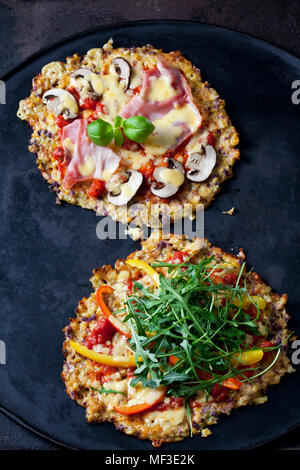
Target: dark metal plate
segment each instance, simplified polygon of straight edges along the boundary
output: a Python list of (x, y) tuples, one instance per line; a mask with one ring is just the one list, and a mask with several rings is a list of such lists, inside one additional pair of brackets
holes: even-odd
[[(95, 230), (98, 219), (94, 213), (67, 205), (57, 206), (26, 147), (30, 132), (29, 128), (16, 118), (18, 101), (29, 94), (32, 79), (46, 63), (102, 45), (112, 36), (116, 45), (131, 46), (149, 43), (167, 50), (179, 50), (202, 70), (203, 75), (227, 101), (227, 109), (241, 136), (241, 161), (235, 167), (235, 179), (223, 185), (222, 191), (205, 214), (205, 235), (215, 244), (229, 251), (244, 247), (248, 256), (248, 261), (276, 291), (289, 293), (288, 311), (293, 315), (292, 328), (299, 332), (299, 199), (297, 188), (299, 177), (299, 108), (291, 102), (291, 83), (300, 77), (300, 61), (281, 50), (251, 37), (220, 28), (191, 22), (169, 21), (142, 21), (107, 27), (75, 37), (35, 56), (4, 78), (7, 86), (7, 105), (0, 105), (1, 131), (1, 153), (0, 190), (1, 220), (0, 241), (2, 250), (1, 279), (0, 339), (5, 341), (7, 349), (7, 365), (0, 365), (1, 405), (44, 435), (72, 447), (90, 449), (151, 449), (152, 445), (117, 432), (111, 424), (89, 425), (85, 421), (84, 410), (66, 397), (60, 375), (63, 359), (61, 352), (63, 337), (61, 331), (80, 299), (91, 291), (88, 280), (94, 267), (111, 263), (135, 249), (139, 244), (130, 241), (98, 241)], [(300, 408), (298, 398), (300, 375), (294, 373), (268, 392), (269, 400), (264, 406), (249, 407), (233, 412), (230, 417), (221, 417), (218, 425), (213, 427), (213, 435), (207, 439), (197, 437), (167, 446), (168, 450), (177, 449), (237, 449), (253, 447), (277, 437), (300, 423)], [(232, 218), (221, 213), (234, 205), (237, 211)]]

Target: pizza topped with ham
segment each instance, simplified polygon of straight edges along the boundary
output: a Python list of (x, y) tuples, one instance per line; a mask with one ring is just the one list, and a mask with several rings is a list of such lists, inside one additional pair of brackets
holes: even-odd
[(101, 48), (92, 49), (82, 58), (75, 54), (64, 62), (52, 62), (44, 66), (40, 74), (34, 78), (30, 96), (20, 102), (18, 117), (27, 120), (33, 129), (29, 150), (37, 154), (38, 167), (58, 199), (96, 210), (99, 214), (110, 214), (115, 220), (140, 224), (145, 222), (136, 213), (122, 210), (138, 203), (144, 203), (148, 209), (163, 203), (168, 205), (171, 219), (182, 217), (183, 207), (189, 204), (193, 209), (198, 204), (209, 204), (225, 179), (232, 176), (232, 166), (239, 157), (237, 133), (224, 109), (224, 102), (207, 82), (202, 81), (199, 69), (195, 67), (178, 52), (165, 53), (150, 46), (127, 49), (123, 48), (114, 49), (111, 40)]

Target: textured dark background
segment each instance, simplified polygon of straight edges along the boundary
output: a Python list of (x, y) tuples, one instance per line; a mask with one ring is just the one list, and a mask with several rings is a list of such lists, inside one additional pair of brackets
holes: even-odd
[[(272, 43), (300, 57), (300, 4), (299, 0), (232, 0), (110, 0), (0, 0), (0, 75), (3, 75), (30, 55), (78, 32), (112, 23), (142, 19), (177, 19), (194, 20), (226, 27), (249, 34)], [(8, 418), (0, 414), (0, 449), (55, 449), (55, 446), (23, 429)], [(269, 450), (278, 449), (300, 449), (300, 431), (296, 430), (264, 447)]]

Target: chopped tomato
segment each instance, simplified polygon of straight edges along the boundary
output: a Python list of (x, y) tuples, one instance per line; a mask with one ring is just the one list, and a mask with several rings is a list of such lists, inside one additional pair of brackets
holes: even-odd
[(53, 158), (57, 161), (62, 162), (64, 160), (65, 152), (63, 148), (63, 147), (59, 146), (61, 147), (56, 147), (53, 152)]
[(253, 304), (249, 306), (245, 311), (253, 320), (256, 319), (257, 315), (257, 309)]
[(169, 258), (169, 262), (175, 264), (182, 264), (185, 260), (184, 258), (189, 255), (185, 252), (181, 251), (177, 251)]
[(64, 151), (63, 147), (57, 147), (53, 152), (53, 157), (57, 162), (58, 168), (61, 175), (61, 178), (64, 178), (65, 172), (65, 168), (63, 163), (65, 155), (65, 151)]
[(219, 402), (224, 401), (227, 397), (227, 391), (226, 387), (223, 386), (218, 384), (215, 384), (212, 388), (210, 393), (215, 402)]
[(168, 409), (169, 407), (170, 409), (170, 407), (169, 403), (163, 402), (161, 402), (157, 404), (152, 406), (151, 409), (151, 411), (164, 411)]
[(141, 87), (142, 86), (137, 86), (137, 87), (133, 89), (133, 93), (136, 94), (140, 93)]
[(238, 277), (238, 275), (234, 273), (228, 273), (224, 275), (223, 279), (225, 283), (226, 284), (235, 285), (237, 281)]
[(125, 136), (124, 137), (124, 141), (122, 145), (122, 148), (133, 152), (138, 151), (143, 149), (143, 148), (140, 144), (133, 141), (129, 139)]
[(184, 399), (181, 397), (170, 397), (170, 399), (169, 403), (164, 402), (160, 402), (156, 404), (151, 407), (151, 411), (164, 411), (171, 408), (176, 409), (181, 407), (184, 406)]
[(210, 274), (209, 277), (213, 283), (213, 284), (218, 285), (218, 284), (222, 284), (224, 285), (225, 283), (223, 278), (217, 275), (214, 272)]
[[(257, 346), (261, 348), (267, 348), (274, 347), (274, 344), (270, 341), (264, 339), (260, 339), (257, 343)], [(272, 357), (274, 357), (274, 350), (271, 350), (267, 351), (263, 351), (264, 353), (263, 360), (268, 359)]]
[(209, 132), (207, 138), (207, 144), (213, 146), (214, 146), (215, 142), (215, 138), (212, 132)]
[(223, 381), (222, 384), (225, 387), (234, 390), (239, 390), (242, 384), (238, 379), (232, 377)]
[(106, 365), (100, 365), (96, 363), (94, 363), (97, 364), (97, 369), (95, 375), (96, 380), (100, 381), (102, 383), (108, 381), (111, 375), (118, 371), (119, 370), (115, 367), (110, 366)]
[(95, 179), (92, 184), (90, 188), (89, 187), (88, 196), (89, 196), (97, 199), (105, 188), (105, 183), (104, 181)]
[(114, 327), (111, 324), (106, 318), (101, 318), (92, 329), (88, 335), (85, 339), (84, 343), (87, 348), (92, 349), (94, 345), (98, 344), (102, 344), (106, 343), (106, 341), (110, 340), (112, 336), (115, 331)]
[(96, 110), (97, 112), (102, 114), (106, 114), (105, 110), (105, 106), (100, 102), (97, 102), (96, 106)]
[(65, 120), (62, 115), (60, 115), (56, 117), (55, 120), (56, 125), (60, 128), (62, 128), (71, 123), (70, 122), (70, 121)]
[(184, 399), (181, 397), (171, 397), (170, 401), (170, 405), (171, 407), (177, 409), (175, 408), (179, 408), (182, 407), (184, 404)]
[(128, 280), (126, 283), (128, 291), (130, 292), (128, 293), (132, 293), (133, 291), (133, 282), (132, 280)]
[(92, 98), (86, 98), (82, 103), (80, 106), (84, 109), (88, 109), (95, 110), (97, 105), (97, 100), (96, 100)]
[(150, 160), (145, 164), (143, 165), (139, 168), (139, 172), (146, 178), (151, 178), (156, 167), (153, 162), (154, 161)]

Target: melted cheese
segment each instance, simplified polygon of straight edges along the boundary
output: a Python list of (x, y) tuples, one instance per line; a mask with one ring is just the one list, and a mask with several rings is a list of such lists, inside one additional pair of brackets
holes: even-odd
[(154, 404), (158, 401), (160, 397), (162, 397), (165, 391), (165, 387), (159, 387), (154, 389), (146, 387), (143, 387), (139, 382), (135, 387), (131, 387), (129, 382), (128, 391), (128, 402), (127, 406), (133, 406), (144, 403), (150, 404)]
[(87, 177), (92, 176), (96, 168), (94, 160), (92, 156), (88, 156), (85, 160), (80, 166), (79, 164), (79, 171), (82, 176)]
[(114, 118), (119, 115), (122, 109), (125, 105), (130, 99), (124, 91), (124, 84), (119, 80), (119, 76), (116, 72), (114, 66), (112, 65), (109, 70), (109, 74), (102, 76), (104, 87), (102, 102), (106, 109), (107, 112), (108, 113), (100, 117), (108, 122), (113, 123)]
[(64, 148), (72, 153), (74, 152), (74, 145), (71, 139), (69, 138), (67, 138), (63, 140), (62, 144)]
[(187, 102), (185, 105), (179, 108), (174, 108), (162, 118), (157, 120), (153, 121), (155, 128), (154, 132), (148, 137), (144, 143), (145, 148), (147, 152), (153, 155), (160, 155), (164, 153), (169, 149), (175, 146), (178, 139), (182, 134), (184, 130), (184, 126), (188, 127), (193, 132), (197, 131), (198, 122), (198, 118), (192, 106)]
[(151, 86), (148, 94), (147, 99), (151, 101), (163, 101), (168, 99), (176, 95), (176, 90), (172, 87), (170, 82), (168, 78), (163, 76), (161, 76), (158, 78), (154, 76), (151, 80)]
[(59, 62), (58, 62), (54, 61), (56, 62), (51, 62), (45, 65), (42, 69), (41, 74), (54, 81), (55, 80), (59, 79), (62, 75), (64, 71), (64, 69), (63, 65)]
[(185, 178), (183, 172), (177, 169), (175, 169), (163, 168), (160, 172), (160, 181), (165, 184), (170, 184), (174, 186), (181, 186), (183, 183)]
[(85, 98), (91, 90), (90, 91), (90, 86), (91, 84), (92, 88), (96, 94), (101, 95), (103, 92), (103, 84), (102, 80), (100, 76), (93, 72), (90, 72), (90, 73), (87, 78), (79, 76), (77, 77), (72, 77), (71, 80), (70, 85), (79, 88), (80, 92), (81, 98)]
[(182, 408), (171, 409), (163, 411), (154, 411), (146, 414), (144, 420), (146, 426), (150, 428), (158, 425), (162, 427), (165, 433), (171, 432), (174, 427), (184, 422), (186, 416), (186, 412), (184, 407), (180, 407)]

